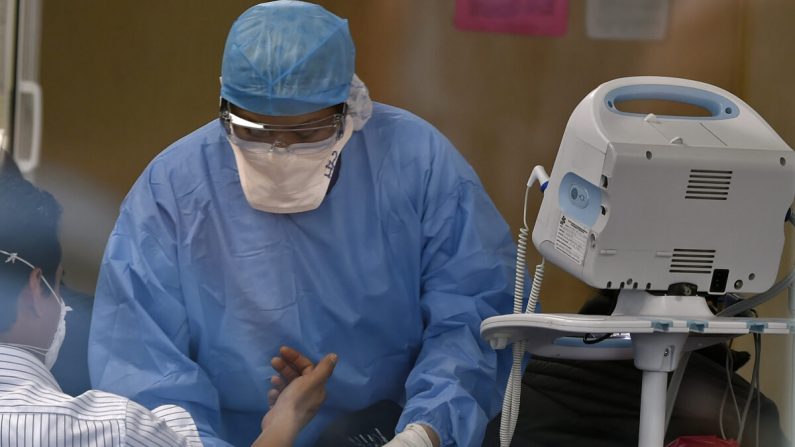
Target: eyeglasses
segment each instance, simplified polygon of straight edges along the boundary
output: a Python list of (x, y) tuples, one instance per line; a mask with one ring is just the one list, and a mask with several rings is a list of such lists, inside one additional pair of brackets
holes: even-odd
[(340, 113), (336, 113), (320, 119), (296, 125), (278, 125), (253, 122), (231, 112), (228, 107), (221, 109), (220, 117), (228, 134), (234, 133), (234, 136), (249, 142), (267, 143), (275, 146), (288, 147), (295, 144), (314, 143), (325, 141), (335, 136), (339, 137), (342, 133), (345, 117), (345, 109)]

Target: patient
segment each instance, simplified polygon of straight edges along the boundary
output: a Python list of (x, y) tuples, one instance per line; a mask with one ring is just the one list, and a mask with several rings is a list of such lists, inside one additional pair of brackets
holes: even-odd
[[(66, 314), (70, 309), (60, 297), (61, 251), (58, 235), (61, 207), (52, 195), (38, 188), (23, 178), (5, 151), (0, 153), (0, 419), (4, 436), (1, 445), (95, 445), (99, 443), (109, 446), (145, 445), (202, 446), (195, 425), (188, 412), (175, 405), (165, 405), (150, 411), (126, 398), (99, 391), (88, 391), (76, 397), (64, 393), (50, 370), (55, 362), (66, 333)], [(262, 431), (254, 446), (278, 447), (291, 445), (298, 432), (314, 415), (325, 398), (325, 384), (336, 365), (336, 356), (330, 354), (315, 366), (308, 359), (289, 349), (284, 350), (274, 361), (288, 380), (274, 388), (272, 410), (262, 422)]]

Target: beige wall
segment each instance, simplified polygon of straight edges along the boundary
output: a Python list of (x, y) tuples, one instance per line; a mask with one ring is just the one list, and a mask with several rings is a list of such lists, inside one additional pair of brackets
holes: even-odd
[[(747, 38), (744, 43), (741, 96), (756, 109), (791, 147), (795, 147), (795, 121), (792, 112), (795, 107), (795, 59), (793, 55), (795, 36), (795, 29), (792, 25), (795, 14), (795, 2), (788, 0), (753, 0), (747, 2), (745, 20)], [(761, 379), (762, 390), (776, 400), (782, 415), (782, 426), (788, 431), (794, 422), (791, 406), (791, 387), (793, 376), (792, 337), (770, 336), (763, 340)], [(781, 296), (758, 309), (760, 315), (768, 317), (785, 316), (788, 312), (786, 295)], [(788, 226), (787, 235), (788, 241), (782, 261), (781, 275), (792, 269), (795, 256), (793, 245), (795, 232)], [(740, 348), (753, 352), (749, 337), (744, 337), (736, 343)], [(748, 367), (743, 371), (747, 377), (750, 372)]]
[[(717, 85), (744, 97), (791, 144), (795, 144), (795, 128), (790, 125), (795, 94), (792, 55), (794, 4), (791, 0), (673, 0), (668, 37), (662, 42), (622, 42), (589, 40), (584, 33), (584, 1), (570, 0), (569, 32), (561, 39), (457, 31), (452, 25), (454, 0), (328, 0), (318, 2), (348, 18), (357, 44), (357, 72), (368, 85), (374, 99), (407, 108), (439, 127), (475, 167), (500, 210), (516, 232), (520, 224), (524, 183), (535, 163), (551, 168), (566, 121), (579, 100), (600, 83), (621, 76), (658, 75), (692, 78)], [(62, 188), (59, 197), (67, 203), (67, 221), (71, 237), (69, 253), (74, 280), (85, 288), (93, 287), (99, 255), (121, 198), (150, 159), (170, 143), (216, 115), (220, 59), (226, 32), (233, 19), (253, 1), (111, 1), (74, 0), (67, 2), (47, 2), (44, 9), (41, 78), (45, 94), (44, 166), (40, 182)], [(762, 389), (779, 403), (783, 421), (789, 421), (789, 340), (766, 337)], [(545, 311), (575, 311), (591, 291), (576, 280), (551, 266), (544, 285), (542, 301)], [(784, 315), (784, 299), (762, 309), (768, 315)], [(531, 226), (541, 197), (531, 193), (528, 220)], [(84, 227), (86, 214), (96, 222), (89, 232)], [(540, 260), (531, 250), (530, 264)]]

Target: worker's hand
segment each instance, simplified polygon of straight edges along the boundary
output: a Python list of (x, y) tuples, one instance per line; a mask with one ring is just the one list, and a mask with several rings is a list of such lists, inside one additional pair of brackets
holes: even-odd
[(397, 434), (392, 440), (382, 447), (438, 447), (441, 443), (438, 435), (433, 428), (424, 424), (417, 424), (411, 423), (402, 432)]
[(300, 429), (312, 419), (325, 399), (326, 395), (325, 384), (335, 368), (337, 360), (336, 354), (330, 354), (323, 358), (316, 366), (307, 358), (291, 348), (284, 347), (280, 348), (280, 357), (275, 357), (272, 361), (273, 368), (281, 375), (272, 377), (273, 389), (268, 393), (268, 397), (271, 410), (267, 413), (262, 422), (263, 430), (268, 426), (274, 423), (283, 424)]

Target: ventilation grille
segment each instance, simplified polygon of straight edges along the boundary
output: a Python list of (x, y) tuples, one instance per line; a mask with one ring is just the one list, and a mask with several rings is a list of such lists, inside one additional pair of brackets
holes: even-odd
[(727, 200), (732, 178), (733, 171), (707, 170), (691, 169), (685, 197), (686, 199), (707, 200)]
[(715, 256), (715, 250), (697, 249), (674, 249), (669, 270), (670, 273), (710, 274), (712, 273), (713, 264)]

